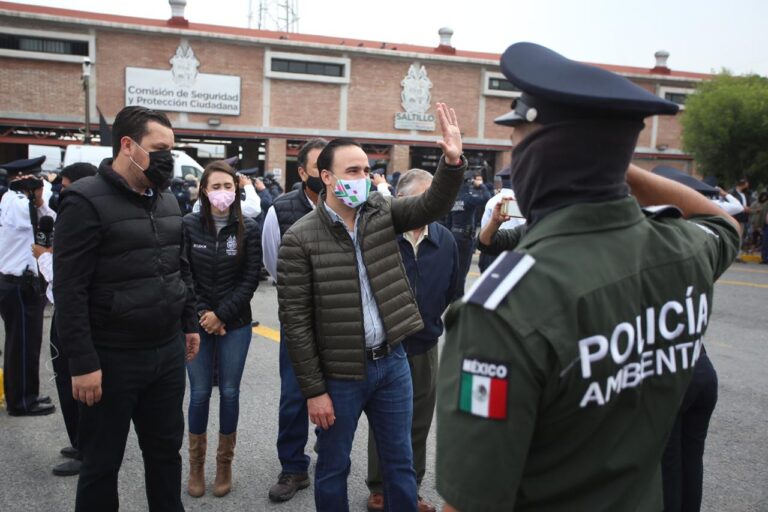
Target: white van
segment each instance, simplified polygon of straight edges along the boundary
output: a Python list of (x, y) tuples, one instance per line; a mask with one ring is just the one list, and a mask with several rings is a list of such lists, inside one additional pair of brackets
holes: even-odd
[[(86, 162), (98, 167), (103, 159), (112, 157), (112, 148), (105, 146), (97, 146), (75, 145), (73, 144), (66, 147), (64, 162), (65, 167), (77, 162)], [(189, 174), (191, 174), (199, 180), (203, 173), (203, 168), (192, 158), (183, 151), (176, 150), (172, 150), (174, 161), (174, 177), (183, 178)]]
[(63, 165), (65, 167), (78, 162), (90, 163), (98, 168), (103, 159), (112, 157), (112, 148), (107, 146), (77, 145), (73, 144), (66, 147)]
[(177, 150), (171, 150), (174, 157), (174, 177), (176, 177), (184, 179), (187, 175), (192, 174), (199, 182), (202, 176), (204, 169), (191, 157), (183, 151)]
[(61, 169), (62, 155), (62, 151), (59, 146), (39, 145), (34, 145), (30, 144), (28, 147), (28, 158), (31, 159), (36, 158), (44, 155), (46, 158), (42, 165), (42, 170), (48, 172), (52, 171), (56, 172)]

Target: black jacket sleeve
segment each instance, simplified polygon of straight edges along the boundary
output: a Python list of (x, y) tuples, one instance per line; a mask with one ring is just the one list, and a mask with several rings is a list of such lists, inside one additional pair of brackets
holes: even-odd
[(100, 362), (91, 337), (89, 306), (89, 290), (98, 258), (98, 248), (102, 240), (101, 223), (96, 210), (83, 198), (74, 194), (64, 194), (60, 204), (55, 229), (55, 237), (53, 259), (54, 267), (53, 290), (56, 307), (56, 326), (62, 348), (68, 358), (70, 371), (73, 376), (88, 374), (100, 369)]
[(219, 304), (214, 313), (225, 325), (238, 317), (241, 310), (245, 308), (250, 308), (250, 302), (259, 283), (259, 276), (262, 259), (261, 248), (261, 231), (258, 223), (251, 219), (245, 219), (245, 242), (244, 240), (240, 277), (238, 284)]
[(180, 258), (180, 269), (182, 280), (184, 281), (187, 291), (187, 295), (181, 321), (183, 332), (187, 334), (198, 333), (197, 309), (197, 300), (194, 288), (194, 283), (191, 271), (190, 258), (191, 242), (189, 238), (185, 224), (183, 224), (182, 231), (182, 248)]
[[(189, 214), (184, 217), (182, 230), (183, 236), (183, 257), (185, 258), (190, 270), (190, 276), (192, 269), (192, 252), (193, 238), (191, 232), (192, 219), (196, 219), (195, 214)], [(210, 305), (198, 292), (199, 290), (195, 289), (194, 284), (194, 278), (192, 275), (192, 283), (194, 295), (196, 320), (197, 323), (197, 313), (203, 311), (209, 311), (213, 309)]]

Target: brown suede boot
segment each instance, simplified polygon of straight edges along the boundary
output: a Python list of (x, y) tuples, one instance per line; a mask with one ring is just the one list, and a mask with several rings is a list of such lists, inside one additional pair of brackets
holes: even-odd
[(225, 496), (231, 491), (232, 483), (232, 473), (231, 468), (236, 442), (236, 432), (227, 435), (219, 434), (219, 443), (217, 453), (216, 475), (214, 485), (214, 496), (219, 497)]
[(204, 495), (205, 491), (204, 467), (207, 445), (207, 434), (195, 434), (189, 433), (189, 461), (190, 467), (188, 487), (188, 495), (195, 497), (200, 497)]

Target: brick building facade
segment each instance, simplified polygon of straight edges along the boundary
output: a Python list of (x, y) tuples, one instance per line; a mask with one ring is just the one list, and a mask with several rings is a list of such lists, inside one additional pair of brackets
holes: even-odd
[[(82, 142), (85, 114), (85, 93), (81, 79), (83, 58), (92, 61), (89, 83), (90, 121), (98, 133), (98, 107), (109, 124), (121, 108), (132, 101), (166, 111), (174, 126), (179, 145), (192, 149), (201, 142), (223, 148), (226, 156), (240, 155), (243, 167), (258, 167), (264, 172), (273, 172), (288, 186), (295, 180), (295, 155), (301, 143), (311, 137), (351, 136), (363, 142), (373, 164), (387, 167), (390, 172), (434, 165), (439, 151), (435, 144), (434, 103), (442, 100), (456, 109), (464, 136), (465, 146), (472, 165), (483, 166), (488, 177), (510, 163), (509, 129), (492, 124), (494, 118), (506, 112), (516, 92), (498, 71), (499, 55), (458, 50), (450, 45), (450, 30), (441, 29), (441, 40), (434, 48), (331, 37), (273, 32), (190, 23), (177, 11), (169, 20), (153, 20), (0, 2), (0, 162), (25, 157), (28, 144), (64, 145)], [(636, 161), (647, 166), (665, 164), (691, 171), (692, 159), (681, 151), (680, 114), (675, 118), (649, 118), (637, 144)], [(651, 69), (597, 64), (627, 77), (652, 92), (680, 102), (710, 75), (669, 70), (664, 55), (657, 54), (657, 65)]]

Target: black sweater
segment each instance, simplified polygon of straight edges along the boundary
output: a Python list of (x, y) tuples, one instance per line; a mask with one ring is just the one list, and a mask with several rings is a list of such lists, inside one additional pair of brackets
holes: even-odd
[(227, 225), (214, 237), (205, 222), (204, 216), (200, 213), (193, 213), (185, 216), (183, 220), (184, 250), (191, 266), (196, 302), (197, 313), (207, 310), (213, 311), (224, 324), (227, 329), (234, 329), (250, 324), (252, 320), (250, 302), (259, 282), (259, 275), (262, 258), (261, 253), (261, 236), (259, 224), (253, 219), (246, 217), (244, 221), (245, 229), (241, 256), (237, 257), (237, 219), (232, 214)]

